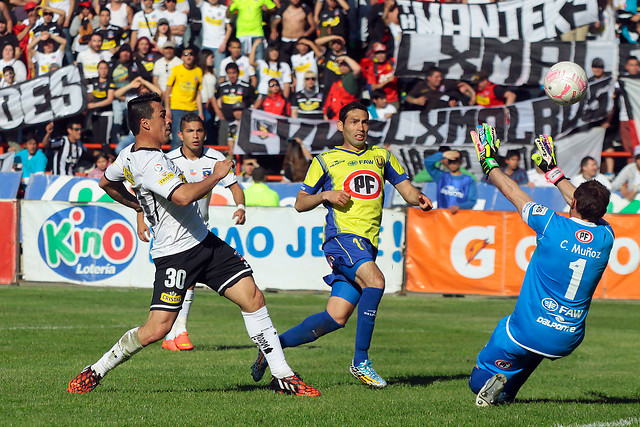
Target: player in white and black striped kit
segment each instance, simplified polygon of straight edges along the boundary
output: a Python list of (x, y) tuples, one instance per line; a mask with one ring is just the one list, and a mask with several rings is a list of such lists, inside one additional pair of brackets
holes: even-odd
[[(225, 160), (225, 156), (221, 152), (204, 146), (206, 134), (202, 120), (196, 113), (190, 113), (181, 118), (179, 137), (182, 142), (182, 146), (168, 153), (167, 157), (182, 171), (187, 182), (199, 182), (211, 174), (217, 162)], [(188, 336), (187, 323), (190, 308), (194, 298), (195, 283), (186, 292), (182, 307), (172, 328), (163, 341), (162, 348), (174, 351), (190, 350), (194, 348)], [(236, 225), (241, 225), (245, 223), (245, 201), (243, 189), (238, 183), (235, 174), (229, 174), (219, 182), (231, 191), (233, 199), (237, 208), (232, 217)], [(208, 227), (209, 225), (209, 207), (212, 193), (210, 191), (206, 196), (197, 201), (199, 211)], [(138, 216), (138, 236), (144, 241), (149, 241), (147, 236), (148, 228), (144, 222), (144, 216), (141, 212)]]
[[(172, 122), (167, 118), (161, 97), (156, 94), (146, 94), (133, 99), (128, 104), (128, 123), (137, 141), (121, 152), (116, 160), (106, 171), (99, 184), (114, 200), (139, 212), (143, 211), (153, 230), (154, 242), (151, 252), (156, 268), (153, 294), (149, 316), (145, 324), (127, 331), (112, 348), (95, 363), (84, 368), (78, 376), (69, 382), (68, 391), (72, 393), (85, 393), (93, 390), (107, 373), (149, 344), (162, 339), (170, 330), (182, 305), (185, 292), (195, 282), (204, 283), (239, 306), (249, 335), (267, 357), (272, 373), (271, 388), (277, 392), (308, 396), (320, 396), (319, 390), (305, 384), (298, 374), (294, 373), (286, 362), (277, 333), (269, 316), (262, 293), (255, 284), (250, 266), (237, 252), (209, 231), (194, 202), (205, 196), (219, 181), (230, 173), (233, 163), (230, 159), (217, 162), (211, 174), (199, 182), (185, 184), (180, 170), (159, 148), (170, 139)], [(135, 196), (128, 192), (122, 182), (126, 179), (130, 182)]]

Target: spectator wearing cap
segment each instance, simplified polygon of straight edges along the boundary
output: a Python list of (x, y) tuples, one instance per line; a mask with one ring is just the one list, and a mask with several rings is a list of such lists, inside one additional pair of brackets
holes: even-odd
[(263, 110), (269, 113), (281, 116), (290, 116), (291, 113), (289, 101), (283, 96), (279, 81), (273, 78), (268, 81), (269, 92), (268, 95), (260, 95), (254, 104), (254, 108)]
[(155, 64), (153, 70), (153, 83), (161, 89), (164, 97), (167, 87), (167, 82), (172, 69), (172, 68), (183, 63), (182, 59), (176, 55), (176, 48), (175, 43), (171, 41), (167, 41), (161, 46), (162, 58), (158, 59)]
[[(450, 150), (443, 152), (437, 152), (426, 158), (424, 162), (427, 170), (437, 185), (437, 208), (449, 209), (452, 214), (456, 213), (461, 209), (472, 209), (477, 200), (477, 186), (474, 179), (460, 170), (462, 158), (460, 152), (456, 150)], [(435, 166), (439, 162), (449, 170), (444, 171)]]
[(151, 41), (146, 37), (140, 37), (137, 41), (135, 46), (134, 59), (139, 61), (144, 67), (149, 74), (152, 75), (154, 67), (155, 61), (161, 57), (161, 54), (151, 49)]
[[(15, 83), (20, 83), (27, 80), (27, 70), (25, 65), (21, 60), (14, 58), (15, 50), (13, 46), (9, 44), (5, 44), (2, 48), (0, 63), (0, 71), (4, 70), (5, 67), (10, 66), (14, 69)], [(3, 79), (3, 74), (0, 72), (0, 83)]]
[(100, 33), (95, 33), (90, 36), (87, 50), (80, 51), (76, 59), (76, 63), (82, 70), (84, 79), (90, 79), (98, 76), (98, 63), (104, 60), (108, 60), (112, 57), (109, 52), (103, 52), (100, 50), (102, 43), (102, 37)]
[(141, 10), (135, 13), (132, 20), (130, 43), (135, 46), (138, 38), (143, 37), (147, 37), (150, 41), (154, 38), (157, 28), (158, 21), (163, 17), (163, 12), (159, 10), (154, 9), (153, 4), (155, 0), (142, 0), (141, 5)]
[(234, 63), (237, 65), (239, 72), (239, 79), (254, 87), (257, 87), (257, 79), (255, 69), (249, 64), (249, 58), (245, 55), (243, 55), (242, 49), (242, 45), (238, 39), (234, 38), (227, 43), (227, 48), (229, 55), (221, 61), (219, 73), (218, 75), (221, 83), (227, 80), (226, 71), (226, 66), (230, 63)]
[(185, 47), (182, 52), (182, 56), (183, 64), (178, 65), (173, 68), (167, 82), (167, 89), (165, 93), (165, 107), (168, 107), (167, 112), (168, 119), (172, 121), (172, 139), (171, 144), (173, 150), (181, 146), (181, 140), (177, 137), (180, 130), (180, 122), (183, 116), (191, 112), (197, 113), (203, 121), (204, 119), (202, 104), (201, 91), (203, 76), (203, 71), (197, 65), (197, 50), (193, 47)]
[[(325, 98), (333, 84), (341, 79), (338, 57), (346, 55), (345, 41), (341, 36), (333, 35), (331, 36), (321, 37), (315, 40), (315, 44), (318, 50), (314, 49), (319, 59), (319, 64), (322, 70), (324, 91)], [(323, 46), (328, 44), (328, 48)]]
[(158, 26), (163, 18), (168, 22), (172, 35), (175, 37), (174, 41), (178, 47), (183, 45), (183, 36), (187, 27), (187, 14), (181, 11), (176, 10), (177, 2), (176, 0), (164, 0), (166, 9), (162, 13), (162, 17), (158, 22)]
[(317, 75), (312, 71), (305, 71), (303, 80), (304, 84), (303, 89), (295, 93), (291, 101), (291, 117), (295, 118), (306, 119), (321, 120), (324, 118), (323, 109), (323, 97), (317, 88)]
[(110, 61), (112, 56), (117, 52), (120, 46), (124, 42), (127, 35), (125, 31), (120, 27), (110, 23), (111, 15), (110, 9), (103, 7), (100, 11), (98, 17), (99, 25), (94, 32), (102, 34), (102, 44), (100, 48), (101, 52), (110, 54), (108, 61)]
[(338, 120), (338, 115), (343, 106), (359, 99), (360, 87), (358, 80), (361, 74), (361, 68), (357, 61), (345, 55), (337, 57), (341, 79), (333, 83), (326, 97), (323, 109), (326, 120)]
[(239, 67), (235, 62), (229, 62), (225, 68), (225, 73), (227, 78), (224, 82), (220, 83), (216, 92), (216, 97), (221, 114), (219, 126), (219, 141), (223, 141), (228, 138), (229, 130), (229, 124), (235, 120), (234, 111), (234, 106), (241, 106), (241, 109), (247, 108), (255, 101), (256, 92), (255, 88), (246, 82), (239, 79)]
[(37, 10), (38, 6), (34, 1), (28, 1), (24, 7), (24, 11), (28, 16), (20, 23), (14, 26), (13, 31), (18, 40), (21, 51), (13, 55), (17, 58), (23, 52), (27, 52), (27, 46), (30, 41), (33, 29), (36, 27), (38, 18)]
[[(33, 39), (27, 47), (31, 61), (29, 65), (32, 70), (31, 75), (38, 76), (49, 73), (51, 64), (55, 63), (61, 66), (64, 58), (64, 52), (66, 44), (66, 40), (59, 35), (43, 31), (38, 36)], [(41, 44), (43, 52), (40, 52), (35, 49)]]
[(267, 60), (256, 59), (256, 49), (261, 42), (256, 40), (249, 56), (249, 62), (255, 68), (258, 75), (258, 85), (257, 90), (260, 95), (267, 95), (269, 92), (269, 83), (270, 79), (274, 78), (278, 81), (280, 86), (283, 90), (283, 96), (287, 99), (290, 95), (292, 79), (290, 66), (285, 62), (281, 61), (279, 57), (279, 51), (277, 47), (272, 45), (267, 48)]
[(593, 75), (587, 80), (590, 82), (595, 82), (611, 76), (611, 73), (605, 71), (605, 64), (602, 58), (597, 57), (592, 60), (591, 66)]
[[(250, 52), (257, 41), (263, 42), (264, 37), (263, 22), (263, 14), (269, 14), (275, 11), (276, 5), (272, 0), (231, 0), (227, 12), (227, 17), (230, 19), (236, 16), (236, 36), (242, 44), (244, 52)], [(255, 59), (264, 59), (264, 52), (262, 42), (256, 48), (255, 53)]]
[[(289, 3), (283, 3), (282, 7), (278, 9), (271, 24), (271, 32), (270, 37), (271, 43), (280, 41), (280, 51), (282, 60), (288, 62), (294, 53), (295, 46), (300, 38), (306, 38), (312, 36), (315, 32), (316, 28), (316, 24), (313, 18), (313, 12), (307, 5), (302, 3), (302, 0), (289, 0)], [(279, 25), (283, 26), (281, 32), (277, 31)]]
[(347, 17), (347, 13), (350, 9), (350, 8), (346, 0), (326, 0), (316, 2), (315, 9), (315, 19), (317, 24), (319, 37), (322, 37), (330, 35), (337, 35), (344, 38), (348, 36)]
[[(305, 87), (305, 73), (310, 72), (316, 75), (318, 74), (318, 70), (316, 53), (313, 48), (317, 48), (314, 43), (304, 38), (300, 38), (296, 44), (296, 49), (297, 53), (291, 56), (291, 63), (293, 71), (294, 89), (295, 92), (302, 91)], [(317, 82), (316, 80), (316, 89), (318, 89)]]
[(168, 20), (163, 18), (158, 21), (157, 30), (154, 36), (152, 49), (157, 52), (161, 52), (163, 45), (168, 42), (172, 42), (177, 48), (177, 44), (175, 40), (175, 36), (172, 35)]
[(280, 206), (280, 201), (278, 193), (271, 189), (266, 184), (266, 170), (261, 167), (256, 167), (253, 171), (252, 175), (254, 183), (244, 190), (245, 196), (245, 202), (247, 206)]
[[(41, 33), (46, 32), (57, 36), (64, 37), (61, 26), (64, 22), (65, 18), (65, 14), (64, 10), (45, 6), (39, 6), (39, 11), (41, 12), (42, 16), (37, 22), (33, 30), (33, 34), (32, 39), (38, 37)], [(38, 46), (38, 50), (42, 50), (42, 46)], [(55, 48), (58, 48), (58, 43), (56, 43)], [(58, 16), (56, 20), (54, 20), (54, 16)]]
[(202, 43), (203, 49), (210, 49), (214, 54), (214, 67), (218, 75), (221, 75), (221, 67), (227, 66), (223, 62), (229, 40), (233, 31), (229, 18), (227, 18), (227, 7), (218, 0), (206, 0), (201, 3), (200, 9), (202, 14)]
[[(85, 50), (89, 49), (88, 45), (94, 30), (99, 27), (99, 18), (95, 13), (90, 1), (85, 1), (78, 3), (79, 12), (72, 20), (69, 29), (69, 33), (73, 40), (71, 51), (79, 53)], [(100, 50), (100, 45), (97, 49)]]
[(15, 52), (14, 57), (20, 57), (19, 41), (15, 34), (11, 30), (9, 27), (8, 22), (4, 15), (0, 14), (0, 46), (4, 46), (7, 44), (13, 45)]
[(408, 109), (418, 109), (425, 112), (437, 108), (457, 107), (460, 103), (471, 105), (475, 104), (476, 98), (476, 94), (472, 87), (467, 83), (453, 80), (443, 80), (442, 71), (436, 67), (433, 67), (426, 72), (426, 79), (416, 84), (407, 94), (406, 101)]
[(372, 91), (380, 89), (384, 91), (386, 95), (387, 102), (399, 110), (398, 80), (394, 73), (395, 64), (395, 60), (387, 55), (387, 48), (382, 42), (374, 42), (372, 51), (373, 53), (373, 58), (364, 57), (361, 61), (362, 75), (366, 80)]
[(513, 104), (516, 100), (516, 94), (513, 92), (502, 86), (497, 85), (489, 81), (489, 73), (482, 71), (475, 74), (473, 82), (475, 83), (476, 97), (476, 104), (485, 107), (493, 107)]

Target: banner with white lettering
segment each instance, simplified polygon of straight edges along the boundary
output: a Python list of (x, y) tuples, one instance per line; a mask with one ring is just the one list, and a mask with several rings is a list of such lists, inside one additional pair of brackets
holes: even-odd
[(412, 78), (424, 78), (427, 71), (433, 67), (438, 67), (442, 72), (445, 79), (471, 81), (478, 69), (490, 74), (489, 80), (495, 84), (514, 86), (528, 85), (533, 86), (541, 86), (548, 69), (557, 62), (564, 61), (574, 62), (583, 67), (588, 76), (592, 75), (591, 64), (594, 58), (601, 58), (604, 62), (606, 71), (618, 71), (621, 55), (618, 42), (602, 41), (572, 42), (550, 41), (531, 42), (524, 40), (509, 40), (486, 38), (471, 38), (467, 36), (437, 36), (425, 34), (416, 34), (404, 33), (400, 44), (396, 72), (397, 77)]
[(71, 65), (59, 69), (45, 75), (11, 86), (0, 89), (0, 130), (9, 130), (48, 122), (80, 113), (86, 109), (87, 102), (86, 89), (79, 70), (76, 66)]
[(537, 41), (555, 37), (578, 27), (598, 21), (598, 0), (522, 0), (502, 1), (486, 4), (445, 3), (402, 0), (398, 0), (400, 25), (403, 31), (445, 36), (462, 35), (473, 37), (502, 38), (513, 40), (518, 39)]
[[(484, 108), (475, 106), (432, 110), (426, 113), (415, 111), (402, 112), (387, 120), (371, 120), (368, 142), (375, 145), (389, 145), (394, 144), (420, 146), (460, 145), (470, 145), (468, 136), (478, 123), (486, 122), (495, 126), (503, 143), (531, 145), (536, 135), (545, 134), (561, 137), (580, 127), (604, 119), (611, 108), (614, 80), (607, 78), (590, 84), (588, 95), (579, 103), (566, 107), (561, 107), (545, 97), (518, 102), (507, 107)], [(233, 152), (237, 154), (285, 154), (288, 137), (299, 137), (313, 153), (342, 144), (343, 139), (334, 122), (291, 119), (257, 110), (248, 110), (243, 113), (238, 141)]]

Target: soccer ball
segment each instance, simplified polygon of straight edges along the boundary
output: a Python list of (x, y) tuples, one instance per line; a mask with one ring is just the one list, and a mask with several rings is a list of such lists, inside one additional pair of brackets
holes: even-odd
[(564, 106), (573, 104), (583, 99), (586, 94), (588, 85), (586, 73), (583, 68), (573, 62), (563, 61), (552, 66), (547, 73), (544, 80), (544, 87), (546, 95), (557, 104)]

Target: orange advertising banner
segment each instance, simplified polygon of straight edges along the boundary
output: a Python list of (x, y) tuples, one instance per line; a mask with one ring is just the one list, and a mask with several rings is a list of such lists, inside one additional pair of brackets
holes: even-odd
[(0, 264), (0, 284), (9, 284), (15, 282), (16, 277), (17, 257), (17, 200), (10, 201), (0, 201), (0, 223), (3, 224), (3, 236), (0, 240), (0, 258), (2, 261)]
[[(525, 272), (536, 245), (535, 234), (523, 221), (518, 213), (493, 211), (459, 211), (455, 216), (445, 209), (423, 212), (418, 209), (408, 209), (406, 245), (406, 291), (453, 294), (474, 294), (512, 296), (518, 295)], [(598, 298), (640, 299), (640, 270), (640, 236), (637, 232), (640, 227), (640, 215), (619, 215), (606, 215), (614, 231), (616, 238), (608, 267), (594, 296)]]

